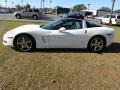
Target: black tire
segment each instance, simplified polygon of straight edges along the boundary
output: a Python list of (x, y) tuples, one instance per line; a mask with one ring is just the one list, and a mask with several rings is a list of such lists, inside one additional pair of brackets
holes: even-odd
[(17, 19), (21, 19), (21, 15), (19, 14), (17, 14), (16, 17)]
[[(36, 47), (36, 43), (33, 37), (29, 35), (23, 35), (25, 34), (16, 36), (13, 43), (15, 50), (23, 52), (28, 52), (34, 50)], [(24, 41), (21, 40), (24, 38)]]
[(33, 15), (32, 18), (34, 20), (38, 20), (38, 16), (37, 15)]
[(105, 48), (106, 42), (105, 38), (100, 36), (96, 36), (96, 37), (91, 38), (88, 44), (88, 45), (87, 49), (91, 52), (100, 52), (101, 51)]

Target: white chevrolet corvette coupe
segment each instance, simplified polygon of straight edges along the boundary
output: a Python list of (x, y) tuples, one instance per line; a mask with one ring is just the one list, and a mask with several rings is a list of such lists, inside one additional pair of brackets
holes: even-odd
[(103, 50), (103, 49), (111, 44), (113, 39), (114, 33), (115, 31), (111, 28), (101, 26), (84, 20), (74, 19), (64, 19), (57, 20), (49, 23), (45, 25), (27, 25), (21, 26), (11, 30), (4, 34), (3, 40), (3, 44), (6, 46), (14, 47), (15, 49), (19, 51), (26, 52), (33, 50), (37, 48), (87, 48), (89, 51), (96, 52)]

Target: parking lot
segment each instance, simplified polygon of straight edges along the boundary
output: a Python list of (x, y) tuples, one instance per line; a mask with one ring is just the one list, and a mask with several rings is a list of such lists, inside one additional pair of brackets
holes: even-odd
[(17, 19), (16, 18), (13, 14), (0, 14), (0, 20), (6, 20), (19, 21), (31, 21), (38, 22), (42, 20), (46, 21), (50, 21), (55, 20), (59, 18), (57, 15), (54, 15), (50, 14), (44, 15), (37, 20), (32, 20), (32, 18), (29, 18)]

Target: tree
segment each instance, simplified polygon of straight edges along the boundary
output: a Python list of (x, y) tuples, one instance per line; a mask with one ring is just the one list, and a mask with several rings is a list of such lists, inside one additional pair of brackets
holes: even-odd
[(31, 7), (30, 4), (28, 4), (24, 6), (25, 9), (29, 9)]
[(53, 14), (56, 14), (57, 12), (57, 8), (53, 8), (52, 11)]
[(104, 11), (110, 11), (112, 10), (108, 7), (102, 7), (99, 9), (97, 10)]
[(76, 5), (73, 7), (73, 11), (79, 11), (87, 9), (87, 7), (83, 4), (78, 4), (80, 5)]
[(22, 7), (19, 3), (18, 5), (14, 6), (19, 10), (23, 9), (23, 5)]

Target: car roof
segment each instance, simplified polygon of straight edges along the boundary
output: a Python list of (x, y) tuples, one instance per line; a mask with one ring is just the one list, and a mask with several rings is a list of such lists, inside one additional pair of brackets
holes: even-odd
[(63, 18), (60, 20), (77, 20), (84, 21), (82, 19), (70, 18)]
[[(120, 13), (114, 13), (111, 15), (120, 15)], [(107, 14), (105, 15), (109, 15), (111, 14)]]

